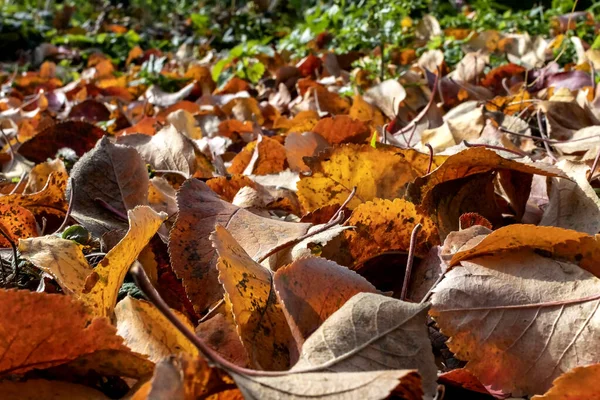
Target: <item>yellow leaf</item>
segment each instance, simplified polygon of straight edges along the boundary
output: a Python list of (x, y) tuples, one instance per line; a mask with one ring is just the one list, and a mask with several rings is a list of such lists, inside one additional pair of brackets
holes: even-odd
[(164, 213), (157, 213), (148, 206), (139, 206), (134, 209), (128, 211), (129, 229), (124, 238), (113, 248), (108, 253), (88, 277), (86, 283), (89, 290), (82, 294), (82, 299), (91, 309), (95, 315), (111, 317), (115, 306), (119, 289), (128, 270), (140, 253), (157, 231), (166, 217)]
[(219, 255), (217, 266), (219, 273), (219, 281), (225, 290), (225, 297), (227, 305), (233, 311), (238, 333), (248, 353), (251, 367), (269, 370), (281, 370), (289, 368), (290, 356), (288, 346), (292, 340), (291, 332), (272, 285), (273, 280), (271, 271), (257, 263), (250, 257), (225, 228), (217, 224), (215, 231), (211, 237), (214, 245)]
[(43, 271), (53, 276), (57, 281), (65, 293), (80, 295), (84, 290), (87, 276), (94, 270), (89, 265), (82, 252), (80, 245), (73, 241), (64, 239), (51, 235), (37, 238), (23, 239), (19, 241), (18, 248), (21, 255)]
[(600, 364), (593, 364), (587, 366), (577, 367), (570, 370), (559, 377), (553, 383), (553, 387), (547, 391), (544, 395), (535, 395), (531, 400), (555, 400), (600, 399), (600, 386), (597, 384), (600, 379)]
[[(148, 356), (151, 361), (156, 362), (172, 354), (187, 353), (196, 356), (198, 352), (197, 348), (171, 323), (165, 318), (161, 312), (148, 302), (141, 300), (137, 300), (129, 296), (119, 302), (115, 309), (115, 313), (117, 321), (117, 334), (125, 339), (125, 344), (134, 351)], [(182, 314), (172, 309), (172, 311), (192, 332), (194, 328), (190, 321)]]
[[(406, 150), (384, 145), (378, 145), (376, 149), (367, 144), (361, 145), (349, 144), (335, 147), (320, 157), (312, 157), (307, 163), (312, 171), (312, 176), (302, 176), (297, 185), (299, 198), (306, 211), (313, 211), (318, 208), (331, 204), (342, 204), (347, 198), (353, 187), (358, 187), (355, 197), (349, 202), (348, 207), (353, 210), (360, 204), (375, 198), (393, 199), (400, 197), (404, 194), (406, 184), (421, 176), (426, 174), (430, 159), (429, 155), (412, 150)], [(432, 165), (432, 169), (440, 165), (445, 158), (444, 156), (434, 156)]]

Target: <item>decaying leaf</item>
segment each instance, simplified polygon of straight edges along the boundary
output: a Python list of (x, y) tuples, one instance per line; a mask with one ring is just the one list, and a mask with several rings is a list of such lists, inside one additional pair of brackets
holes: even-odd
[[(305, 160), (312, 171), (312, 175), (307, 177), (302, 176), (298, 186), (298, 195), (303, 206), (308, 212), (330, 204), (342, 204), (347, 198), (353, 187), (357, 187), (356, 195), (347, 205), (352, 210), (360, 204), (375, 198), (391, 199), (402, 197), (407, 183), (427, 173), (430, 160), (429, 155), (412, 150), (405, 150), (379, 144), (376, 149), (368, 145), (358, 145), (348, 144), (335, 147), (326, 153), (310, 159)], [(436, 157), (433, 160), (431, 169), (435, 168), (442, 163), (445, 157)]]
[(560, 259), (569, 261), (577, 264), (582, 268), (600, 277), (600, 268), (598, 260), (600, 259), (600, 246), (596, 237), (575, 231), (556, 227), (547, 227), (519, 224), (515, 224), (510, 226), (499, 228), (480, 240), (474, 245), (453, 255), (449, 263), (451, 267), (456, 265), (464, 260), (480, 257), (486, 255), (527, 249), (540, 251)]
[(65, 198), (65, 190), (67, 183), (68, 175), (64, 172), (55, 172), (50, 174), (48, 180), (42, 190), (29, 194), (24, 194), (16, 193), (0, 196), (0, 204), (19, 206), (26, 208), (36, 215), (50, 215), (63, 217), (67, 209), (67, 202)]
[[(144, 205), (148, 203), (148, 184), (149, 180), (147, 169), (138, 152), (130, 147), (111, 143), (106, 137), (99, 141), (95, 148), (86, 154), (76, 163), (71, 172), (75, 188), (69, 186), (68, 193), (74, 189), (72, 216), (92, 233), (99, 236), (114, 229), (125, 229), (126, 223), (122, 217), (127, 211), (139, 205)], [(114, 210), (108, 209), (107, 205)]]
[(291, 332), (273, 286), (272, 272), (254, 261), (235, 240), (227, 230), (218, 224), (214, 234), (211, 238), (219, 256), (217, 267), (219, 274), (219, 282), (224, 286), (226, 305), (232, 309), (238, 333), (249, 355), (250, 365), (258, 369), (277, 370), (283, 370), (289, 367), (290, 357)]
[(541, 393), (550, 388), (552, 381), (564, 371), (582, 365), (597, 363), (600, 359), (600, 352), (586, 344), (597, 340), (600, 330), (598, 315), (600, 280), (588, 272), (573, 264), (543, 257), (526, 250), (524, 251), (486, 256), (461, 262), (461, 267), (457, 267), (446, 273), (444, 280), (434, 289), (431, 314), (439, 325), (443, 333), (452, 339), (447, 344), (457, 357), (468, 361), (466, 367), (484, 384), (514, 395)]
[(422, 228), (417, 237), (415, 252), (416, 256), (424, 256), (433, 245), (439, 244), (438, 232), (436, 226), (430, 218), (421, 214), (412, 203), (402, 199), (387, 200), (381, 199), (376, 199), (362, 204), (355, 208), (346, 224), (356, 228), (344, 231), (343, 236), (345, 241), (344, 246), (350, 253), (353, 265), (358, 265), (371, 258), (389, 251), (408, 251), (412, 232), (416, 224), (421, 224)]
[[(0, 204), (0, 228), (11, 238), (13, 242), (18, 242), (18, 240), (38, 236), (38, 227), (34, 216), (30, 211), (23, 207), (14, 205)], [(10, 244), (8, 240), (2, 236), (0, 239), (0, 247), (10, 247)]]

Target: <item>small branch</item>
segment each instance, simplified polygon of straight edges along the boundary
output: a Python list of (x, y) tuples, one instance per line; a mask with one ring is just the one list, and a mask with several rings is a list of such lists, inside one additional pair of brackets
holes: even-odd
[(73, 178), (69, 178), (71, 189), (68, 206), (65, 216), (63, 221), (59, 227), (54, 233), (57, 233), (62, 231), (66, 226), (70, 217), (72, 210), (74, 200), (75, 188), (75, 182)]
[(345, 208), (355, 195), (357, 190), (358, 189), (355, 185), (345, 201), (342, 204), (336, 212), (330, 219), (327, 223), (332, 223), (333, 221), (338, 219), (340, 213), (343, 213), (343, 209)]
[(435, 95), (435, 89), (438, 85), (441, 72), (438, 68), (438, 73), (435, 78), (433, 90), (431, 92), (431, 96), (428, 103), (423, 109), (409, 124), (402, 128), (398, 131), (392, 134), (394, 136), (403, 135), (408, 132), (420, 122), (425, 116), (432, 105), (434, 101)]
[(425, 146), (428, 147), (429, 151), (430, 159), (429, 157), (429, 162), (427, 170), (427, 174), (429, 174), (431, 171), (432, 165), (433, 163), (434, 151), (432, 147), (429, 143), (426, 143)]
[[(541, 137), (546, 138), (542, 124), (541, 112), (539, 109), (536, 115), (539, 129)], [(543, 143), (548, 155), (555, 161), (557, 161), (557, 159), (552, 152), (547, 142), (544, 141)]]
[(23, 172), (21, 175), (20, 179), (19, 181), (11, 191), (9, 194), (13, 194), (17, 193), (18, 188), (20, 187), (21, 183), (23, 183), (25, 179), (28, 174), (27, 172)]
[(12, 249), (13, 253), (13, 269), (14, 271), (13, 282), (17, 282), (18, 276), (19, 270), (18, 272), (17, 253), (17, 248), (15, 243), (14, 242), (6, 232), (1, 228), (0, 229), (0, 233), (9, 243)]
[(410, 282), (414, 258), (415, 249), (417, 240), (417, 236), (422, 227), (423, 226), (419, 223), (415, 225), (411, 234), (409, 250), (404, 279), (400, 297), (400, 300), (405, 300), (407, 296), (408, 288)]

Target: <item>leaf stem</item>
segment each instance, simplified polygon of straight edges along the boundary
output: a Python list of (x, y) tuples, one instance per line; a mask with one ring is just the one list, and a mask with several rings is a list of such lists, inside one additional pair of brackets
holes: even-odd
[(57, 233), (62, 231), (66, 226), (70, 217), (72, 210), (74, 200), (75, 186), (75, 182), (73, 178), (69, 178), (71, 190), (69, 198), (68, 208), (67, 209), (64, 219), (59, 227), (54, 233)]
[(408, 256), (405, 273), (403, 284), (401, 292), (400, 299), (404, 301), (407, 297), (408, 287), (410, 283), (411, 276), (414, 259), (415, 247), (416, 249), (417, 236), (422, 227), (421, 223), (417, 223), (413, 229), (411, 235)]
[(434, 151), (432, 147), (429, 143), (426, 143), (425, 146), (428, 147), (429, 151), (430, 159), (429, 157), (429, 162), (426, 175), (427, 173), (428, 175), (431, 171), (431, 168), (433, 163)]

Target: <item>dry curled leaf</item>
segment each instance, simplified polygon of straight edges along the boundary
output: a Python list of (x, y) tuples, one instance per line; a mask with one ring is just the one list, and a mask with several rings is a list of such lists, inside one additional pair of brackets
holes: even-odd
[(596, 276), (600, 277), (600, 245), (596, 237), (575, 231), (556, 227), (547, 227), (519, 224), (500, 228), (479, 239), (476, 244), (453, 255), (449, 263), (452, 267), (463, 261), (491, 254), (516, 251), (527, 249), (542, 252), (551, 256), (578, 264), (582, 268), (590, 272)]
[(461, 262), (461, 267), (457, 267), (446, 273), (444, 280), (434, 289), (431, 314), (435, 319), (444, 334), (451, 338), (447, 346), (459, 358), (467, 361), (466, 367), (484, 384), (515, 396), (543, 393), (562, 372), (578, 366), (600, 362), (600, 351), (587, 345), (595, 341), (600, 334), (599, 303), (600, 279), (573, 264), (540, 256), (530, 251), (524, 251), (485, 256)]
[[(15, 205), (0, 204), (0, 227), (11, 239), (13, 243), (17, 242), (22, 239), (38, 236), (38, 230), (36, 221), (34, 216), (30, 211), (23, 207)], [(3, 236), (0, 239), (0, 247), (6, 248), (11, 246), (10, 242)]]
[(50, 175), (44, 187), (40, 191), (29, 194), (23, 194), (17, 193), (0, 196), (0, 204), (19, 206), (26, 208), (31, 211), (34, 215), (52, 215), (62, 218), (67, 209), (67, 202), (65, 198), (65, 190), (67, 183), (68, 175), (64, 172), (53, 172)]
[[(349, 209), (354, 209), (360, 204), (375, 198), (391, 199), (402, 197), (407, 183), (427, 173), (430, 160), (429, 155), (412, 150), (405, 150), (389, 146), (379, 145), (375, 148), (368, 145), (358, 145), (348, 144), (335, 147), (321, 155), (305, 160), (312, 171), (312, 176), (302, 176), (300, 181), (297, 185), (299, 198), (306, 211), (313, 211), (318, 208), (331, 204), (342, 204), (351, 192), (353, 187), (357, 187), (356, 195), (348, 204)], [(433, 158), (432, 169), (441, 164), (445, 157), (437, 156)]]
[(277, 141), (268, 137), (262, 136), (259, 140), (250, 143), (241, 151), (235, 156), (230, 167), (228, 168), (228, 172), (232, 174), (248, 174), (263, 175), (279, 173), (285, 169), (287, 163), (285, 147)]
[(172, 124), (158, 131), (154, 136), (150, 136), (143, 134), (136, 134), (120, 136), (117, 140), (118, 144), (126, 145), (136, 149), (144, 161), (149, 164), (157, 170), (164, 170), (177, 171), (181, 172), (187, 176), (192, 176), (196, 170), (196, 166), (194, 146), (192, 140), (180, 133)]

